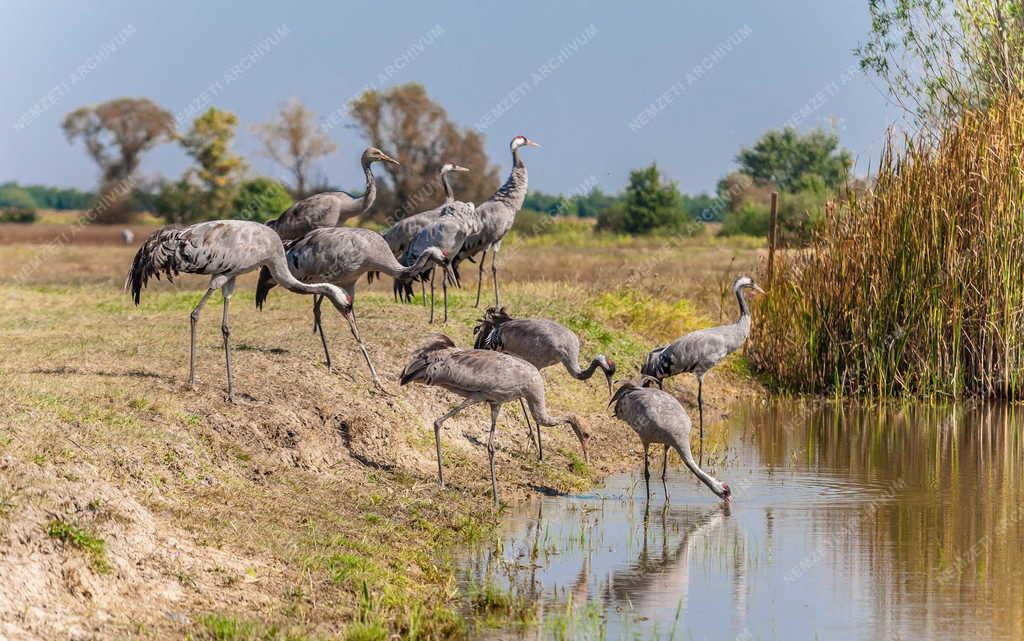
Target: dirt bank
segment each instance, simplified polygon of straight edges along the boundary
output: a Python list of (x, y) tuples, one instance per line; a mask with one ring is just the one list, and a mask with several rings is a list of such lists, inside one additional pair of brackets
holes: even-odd
[[(491, 507), (484, 444), (488, 420), (483, 410), (471, 410), (445, 424), (443, 444), (447, 489), (437, 488), (431, 421), (454, 404), (450, 393), (419, 386), (398, 387), (396, 379), (409, 351), (430, 329), (422, 307), (396, 305), (383, 293), (360, 294), (356, 302), (362, 332), (393, 395), (374, 392), (341, 319), (326, 322), (338, 371), (325, 371), (306, 299), (275, 290), (263, 312), (255, 311), (248, 280), (232, 301), (238, 403), (224, 402), (219, 300), (212, 301), (200, 323), (199, 388), (186, 390), (189, 313), (202, 282), (190, 278), (182, 288), (162, 284), (146, 292), (138, 309), (116, 288), (129, 253), (114, 248), (78, 255), (66, 247), (21, 286), (2, 286), (0, 365), (5, 382), (0, 395), (0, 636), (12, 639), (93, 638), (295, 638), (396, 633), (412, 638), (458, 637), (463, 629), (446, 551), (461, 543), (485, 537), (499, 515)], [(626, 427), (610, 418), (603, 381), (580, 383), (554, 368), (545, 373), (550, 407), (579, 414), (593, 435), (591, 465), (582, 464), (578, 444), (567, 429), (545, 430), (545, 462), (536, 461), (518, 408), (506, 407), (498, 428), (498, 478), (504, 501), (517, 501), (534, 492), (569, 492), (587, 487), (609, 473), (639, 465), (639, 448)], [(522, 315), (546, 315), (571, 325), (584, 339), (586, 354), (605, 351), (628, 371), (655, 339), (631, 326), (636, 305), (649, 305), (667, 335), (710, 320), (695, 310), (641, 298), (624, 308), (570, 282), (510, 282), (504, 291), (509, 307)], [(708, 375), (705, 396), (712, 427), (737, 396), (759, 393), (737, 360)], [(469, 343), (476, 313), (468, 290), (454, 295), (451, 321), (444, 330), (460, 344)], [(19, 264), (24, 248), (0, 249), (0, 271)], [(684, 403), (696, 402), (692, 380), (674, 382)], [(717, 450), (713, 427), (709, 449)]]

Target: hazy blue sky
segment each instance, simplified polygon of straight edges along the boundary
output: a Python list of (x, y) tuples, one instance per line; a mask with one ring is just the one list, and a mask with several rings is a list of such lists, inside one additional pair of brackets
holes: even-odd
[[(323, 118), (336, 111), (363, 88), (418, 81), (464, 126), (484, 126), (489, 153), (506, 171), (508, 140), (521, 132), (544, 146), (527, 151), (533, 189), (567, 192), (593, 176), (605, 190), (621, 189), (629, 169), (654, 161), (686, 191), (708, 190), (730, 169), (737, 150), (768, 130), (798, 119), (800, 129), (832, 126), (857, 157), (861, 174), (877, 156), (884, 129), (899, 116), (871, 79), (846, 73), (856, 63), (851, 50), (864, 39), (869, 25), (866, 0), (764, 2), (756, 1), (664, 3), (515, 1), (450, 4), (442, 2), (249, 2), (236, 7), (222, 2), (80, 2), (3, 2), (5, 25), (0, 83), (6, 89), (0, 105), (0, 180), (93, 187), (97, 169), (80, 146), (68, 146), (58, 125), (65, 113), (79, 106), (122, 96), (147, 96), (175, 114), (204, 99), (239, 114), (242, 125), (236, 149), (249, 157), (257, 171), (280, 177), (281, 171), (254, 155), (258, 147), (247, 126), (268, 118), (281, 102), (296, 95)], [(332, 183), (355, 188), (361, 183), (356, 159), (364, 143), (346, 118), (330, 131), (340, 150), (320, 164)], [(143, 172), (177, 177), (187, 163), (180, 150), (168, 144), (147, 156)], [(108, 45), (106, 59), (89, 58)]]

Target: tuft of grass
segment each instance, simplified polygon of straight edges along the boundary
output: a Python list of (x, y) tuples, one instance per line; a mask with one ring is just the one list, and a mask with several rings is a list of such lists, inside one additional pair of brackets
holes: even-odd
[(89, 556), (92, 568), (98, 573), (105, 574), (111, 569), (106, 557), (106, 548), (105, 541), (85, 528), (61, 519), (53, 519), (46, 528), (47, 535), (66, 544), (80, 549)]
[(388, 630), (383, 624), (378, 621), (372, 622), (358, 622), (351, 625), (347, 628), (344, 637), (346, 641), (386, 641), (389, 637)]

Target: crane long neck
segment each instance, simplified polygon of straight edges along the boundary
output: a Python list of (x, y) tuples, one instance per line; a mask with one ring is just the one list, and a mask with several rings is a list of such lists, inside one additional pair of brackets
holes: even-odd
[(716, 479), (702, 470), (694, 459), (691, 450), (688, 439), (677, 439), (673, 445), (686, 465), (696, 477), (717, 495), (721, 487), (721, 483)]
[(521, 208), (525, 199), (528, 187), (528, 175), (527, 168), (519, 156), (519, 149), (512, 149), (513, 167), (506, 181), (491, 197), (490, 201), (499, 201), (507, 204), (516, 212)]
[(371, 162), (365, 161), (362, 162), (366, 182), (366, 186), (363, 199), (362, 213), (366, 213), (372, 206), (376, 197), (377, 191), (375, 179), (371, 169)]
[(595, 372), (601, 365), (598, 359), (594, 358), (585, 370), (581, 370), (577, 362), (564, 361), (565, 366), (571, 375), (578, 380), (587, 380), (592, 377)]
[(412, 265), (407, 267), (403, 266), (395, 260), (396, 273), (390, 275), (397, 277), (410, 277), (418, 275), (425, 270), (427, 264), (432, 261), (435, 257), (428, 251), (421, 254)]
[(750, 312), (748, 305), (743, 295), (741, 287), (734, 290), (734, 293), (737, 299), (740, 312), (740, 319), (749, 318)]
[(444, 203), (449, 204), (453, 202), (455, 198), (449, 180), (449, 172), (446, 171), (441, 174), (441, 180), (444, 192)]
[(309, 284), (299, 281), (291, 272), (287, 264), (287, 258), (282, 247), (276, 255), (266, 265), (274, 281), (279, 285), (292, 292), (303, 294), (323, 294), (333, 301), (336, 293), (337, 288), (325, 283)]

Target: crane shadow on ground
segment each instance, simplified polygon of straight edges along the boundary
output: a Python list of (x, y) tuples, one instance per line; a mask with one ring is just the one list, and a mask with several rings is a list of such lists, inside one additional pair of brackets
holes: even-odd
[(289, 350), (278, 347), (266, 347), (248, 344), (243, 342), (233, 346), (233, 350), (244, 352), (257, 352), (277, 355), (281, 355), (290, 353)]
[(27, 371), (31, 374), (39, 374), (59, 376), (79, 375), (82, 376), (97, 376), (117, 378), (145, 378), (162, 380), (170, 382), (174, 380), (173, 377), (166, 375), (144, 370), (135, 369), (118, 372), (105, 370), (86, 370), (64, 366), (53, 368), (38, 368)]

